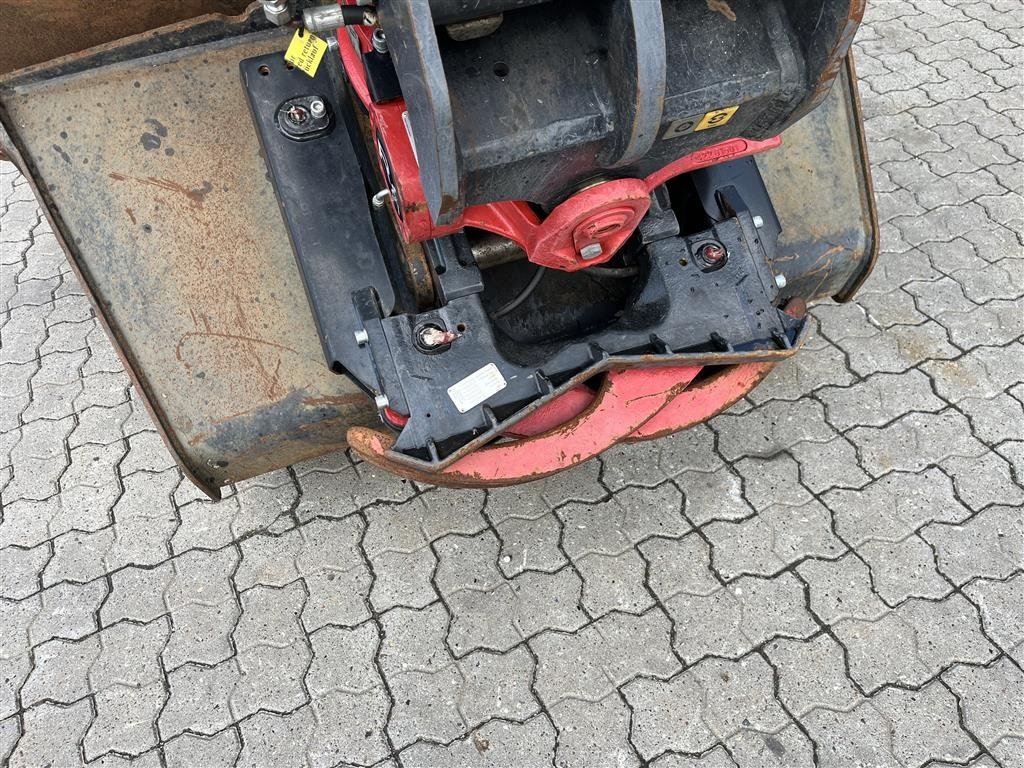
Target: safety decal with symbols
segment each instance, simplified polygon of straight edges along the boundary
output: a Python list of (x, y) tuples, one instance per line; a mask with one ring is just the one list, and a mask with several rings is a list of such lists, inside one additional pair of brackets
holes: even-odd
[(301, 28), (296, 31), (289, 44), (284, 56), (284, 60), (311, 77), (315, 76), (324, 54), (328, 48), (328, 44), (322, 39), (307, 30)]
[(723, 126), (728, 123), (739, 108), (739, 104), (710, 111), (704, 114), (672, 120), (668, 125), (662, 136), (662, 140), (677, 138), (694, 132)]

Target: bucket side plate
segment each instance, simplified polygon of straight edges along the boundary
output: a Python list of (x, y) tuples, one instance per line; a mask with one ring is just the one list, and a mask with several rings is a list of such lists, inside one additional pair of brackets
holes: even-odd
[(212, 496), (223, 485), (343, 447), (346, 428), (374, 418), (368, 399), (349, 379), (327, 370), (287, 235), (248, 112), (238, 73), (238, 60), (284, 49), (288, 31), (260, 29), (256, 18), (207, 17), (169, 27), (9, 75), (0, 82), (1, 143), (32, 181), (53, 227), (172, 452), (191, 477)]

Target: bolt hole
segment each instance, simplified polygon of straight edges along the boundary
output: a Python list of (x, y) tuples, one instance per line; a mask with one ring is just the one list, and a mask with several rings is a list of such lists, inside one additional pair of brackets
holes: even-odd
[(286, 69), (290, 71), (290, 70), (294, 70), (294, 65), (290, 62), (286, 62)]
[(462, 333), (464, 333), (467, 329), (467, 328), (466, 324), (462, 323), (457, 323), (456, 328), (457, 332)]
[(425, 414), (426, 418), (430, 418), (431, 416), (431, 414), (429, 413), (427, 413)]
[(688, 265), (688, 260), (685, 258), (680, 258), (679, 261), (679, 266), (684, 267)]
[(258, 69), (259, 74), (262, 76), (267, 76), (271, 73), (269, 67), (265, 65), (261, 65)]
[(499, 61), (494, 64), (493, 71), (496, 76), (500, 78), (503, 78), (509, 75), (510, 70), (508, 65), (504, 62)]

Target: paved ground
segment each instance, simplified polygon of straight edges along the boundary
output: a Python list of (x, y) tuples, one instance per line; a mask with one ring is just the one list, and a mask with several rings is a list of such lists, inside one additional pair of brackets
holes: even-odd
[(247, 482), (220, 505), (203, 501), (168, 459), (22, 180), (0, 164), (4, 317), (0, 461), (0, 754), (14, 765), (267, 766), (395, 763), (410, 766), (652, 766), (1024, 765), (1024, 326), (1022, 17), (1019, 2), (877, 1), (857, 43), (884, 233), (884, 254), (856, 304), (816, 308), (819, 331), (810, 349), (782, 368), (747, 401), (708, 425), (659, 443), (623, 449), (556, 479), (487, 494), (418, 488), (336, 456)]

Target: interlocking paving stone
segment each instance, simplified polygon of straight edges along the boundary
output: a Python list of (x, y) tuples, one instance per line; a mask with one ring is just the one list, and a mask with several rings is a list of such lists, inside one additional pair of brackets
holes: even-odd
[(816, 304), (805, 350), (773, 371), (760, 388), (709, 423), (654, 442), (617, 446), (595, 461), (534, 483), (484, 492), (422, 487), (339, 453), (235, 484), (214, 504), (176, 470), (22, 176), (0, 161), (0, 692), (0, 763), (13, 765), (178, 766), (447, 766), (720, 768), (782, 766), (1018, 767), (1024, 754), (1024, 516), (1024, 224), (1022, 30), (1019, 3), (893, 0), (869, 3), (855, 46), (880, 218), (882, 253), (854, 302)]

